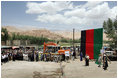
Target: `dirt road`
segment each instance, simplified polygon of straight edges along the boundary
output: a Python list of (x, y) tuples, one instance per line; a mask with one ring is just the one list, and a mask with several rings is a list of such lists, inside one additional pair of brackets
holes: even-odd
[(90, 61), (90, 66), (87, 67), (83, 65), (86, 63), (84, 61), (80, 62), (79, 59), (74, 60), (76, 61), (71, 61), (70, 59), (69, 63), (65, 62), (62, 62), (63, 73), (63, 77), (62, 74), (60, 67), (60, 63), (52, 62), (40, 62), (42, 61), (36, 62), (20, 61), (14, 61), (16, 62), (11, 61), (2, 65), (1, 68), (1, 77), (4, 78), (61, 78), (59, 77), (68, 78), (116, 78), (117, 76), (117, 63), (116, 61), (112, 61), (111, 64), (109, 64), (108, 70), (105, 71), (101, 68), (103, 67), (99, 68), (98, 68), (96, 64), (95, 63), (95, 62)]

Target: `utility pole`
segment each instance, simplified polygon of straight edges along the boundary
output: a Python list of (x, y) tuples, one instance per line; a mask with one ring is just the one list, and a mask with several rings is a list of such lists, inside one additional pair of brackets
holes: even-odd
[(74, 47), (74, 31), (75, 29), (73, 27), (73, 49)]
[(76, 51), (74, 45), (74, 34), (75, 36), (74, 32), (75, 34), (75, 29), (73, 27), (73, 49), (75, 53), (75, 59), (76, 57)]

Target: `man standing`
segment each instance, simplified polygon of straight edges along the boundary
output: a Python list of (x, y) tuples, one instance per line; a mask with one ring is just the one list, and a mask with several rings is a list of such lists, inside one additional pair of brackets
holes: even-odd
[(36, 55), (36, 62), (39, 61), (39, 55), (37, 50)]
[(110, 59), (108, 58), (106, 53), (104, 53), (103, 56), (103, 69), (106, 70), (107, 70), (108, 65), (108, 61), (111, 63)]
[(89, 56), (87, 54), (85, 57), (85, 66), (89, 66)]
[(6, 62), (5, 61), (5, 57), (3, 52), (1, 55), (2, 63)]
[(80, 61), (84, 60), (82, 59), (83, 55), (81, 51), (80, 54)]
[(103, 69), (106, 70), (107, 70), (108, 64), (107, 58), (105, 54), (103, 56)]
[(10, 61), (11, 59), (12, 61), (12, 55), (11, 50), (8, 55)]
[(103, 59), (103, 55), (105, 52), (104, 48), (102, 46), (102, 50), (101, 48), (100, 52), (102, 56)]
[(13, 53), (13, 58), (12, 56), (14, 62), (16, 59), (16, 55), (17, 54)]
[(75, 53), (76, 53), (74, 48), (73, 54), (72, 57), (74, 61), (75, 59)]
[(100, 53), (99, 55), (98, 62), (98, 67), (101, 67), (102, 58)]
[(70, 54), (69, 55), (69, 51), (65, 51), (66, 62), (67, 61), (68, 62)]

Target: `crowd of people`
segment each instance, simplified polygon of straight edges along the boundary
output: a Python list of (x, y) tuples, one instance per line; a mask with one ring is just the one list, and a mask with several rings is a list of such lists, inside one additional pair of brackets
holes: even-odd
[(51, 54), (52, 52), (50, 51), (55, 51), (51, 49), (47, 49), (45, 52), (45, 54), (41, 51), (40, 50), (32, 49), (26, 49), (25, 51), (22, 49), (2, 49), (1, 52), (1, 62), (4, 63), (11, 61), (19, 60), (23, 61), (21, 60), (32, 61), (47, 61), (45, 62), (50, 61), (55, 61), (56, 62), (61, 61), (65, 61), (70, 59), (70, 57), (74, 60), (75, 59), (75, 55), (76, 51), (71, 50), (70, 52), (71, 52), (70, 56), (65, 56), (64, 54), (60, 55), (59, 55), (57, 50), (55, 53)]
[[(47, 50), (46, 49), (46, 53), (47, 53), (49, 54), (44, 54), (44, 53), (38, 50), (32, 50), (30, 49), (25, 51), (25, 52), (22, 50), (21, 49), (17, 50), (10, 50), (2, 49), (1, 58), (1, 62), (4, 63), (8, 62), (12, 60), (12, 61), (19, 60), (35, 61), (37, 62), (38, 61), (57, 61), (55, 62), (61, 61), (65, 61), (71, 59), (74, 61), (74, 60), (76, 57), (76, 52), (75, 50), (71, 50), (70, 56), (68, 55), (67, 57), (65, 54), (59, 55), (52, 55), (51, 53), (51, 49)], [(110, 60), (107, 56), (104, 49), (103, 48), (100, 50), (101, 54), (100, 52), (99, 57), (97, 61), (98, 61), (98, 67), (101, 67), (102, 63), (103, 65), (103, 69), (106, 70), (107, 70), (108, 65), (108, 61), (110, 61)], [(89, 56), (87, 53), (85, 57), (84, 56), (85, 62), (85, 66), (89, 66)], [(80, 57), (80, 61), (83, 61), (83, 54), (81, 51), (79, 55)]]
[[(1, 58), (1, 62), (4, 63), (8, 62), (12, 60), (12, 61), (19, 60), (23, 60), (34, 61), (34, 60), (38, 61), (39, 60), (38, 51), (34, 50), (36, 51), (31, 50), (27, 50), (25, 53), (22, 49), (17, 50), (7, 49), (2, 49)], [(34, 57), (35, 57), (35, 58), (34, 59)]]

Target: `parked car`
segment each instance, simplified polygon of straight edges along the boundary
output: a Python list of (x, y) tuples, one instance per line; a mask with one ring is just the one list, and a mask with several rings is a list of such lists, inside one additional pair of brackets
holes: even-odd
[(106, 53), (109, 59), (112, 60), (116, 61), (117, 59), (117, 53), (116, 55), (114, 51), (106, 51)]

